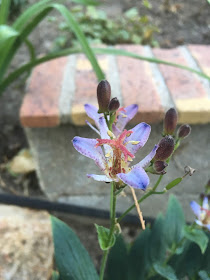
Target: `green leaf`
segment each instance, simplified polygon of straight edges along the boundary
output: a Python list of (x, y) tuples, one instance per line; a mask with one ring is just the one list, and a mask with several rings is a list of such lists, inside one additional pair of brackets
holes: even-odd
[(129, 280), (128, 275), (128, 253), (127, 248), (122, 236), (120, 235), (119, 234), (114, 245), (111, 249), (109, 254), (108, 257), (107, 265), (106, 274), (108, 280)]
[(151, 234), (151, 230), (147, 227), (137, 238), (134, 243), (129, 253), (129, 280), (144, 280), (146, 274), (151, 267), (151, 262), (149, 256), (149, 248), (151, 240), (150, 238)]
[(94, 52), (98, 54), (107, 54), (121, 56), (125, 56), (135, 58), (140, 60), (147, 61), (153, 63), (162, 64), (171, 66), (186, 70), (196, 74), (208, 80), (210, 80), (210, 76), (206, 75), (205, 73), (201, 72), (189, 67), (184, 65), (178, 64), (168, 61), (161, 60), (157, 58), (153, 58), (139, 55), (135, 53), (130, 52), (125, 50), (112, 48), (93, 48)]
[(180, 177), (178, 178), (177, 178), (169, 183), (165, 188), (167, 190), (169, 190), (180, 183), (183, 179), (184, 178)]
[(0, 48), (6, 44), (4, 43), (8, 43), (8, 41), (12, 38), (17, 37), (19, 34), (16, 30), (11, 27), (7, 25), (0, 25)]
[(160, 275), (164, 277), (164, 279), (172, 280), (176, 280), (178, 279), (172, 267), (168, 265), (162, 265), (157, 263), (153, 265), (154, 268), (156, 272)]
[(74, 232), (64, 223), (55, 217), (51, 216), (52, 229), (53, 233), (53, 237), (55, 252), (55, 257), (56, 265), (58, 269), (60, 276), (61, 280), (98, 280), (99, 278), (96, 271), (92, 261), (89, 256), (88, 252), (87, 252)]
[(210, 232), (206, 232), (206, 234), (208, 238), (209, 241), (208, 244), (207, 248), (204, 255), (203, 256), (202, 265), (201, 269), (206, 271), (208, 271), (206, 272), (210, 274), (210, 260), (209, 262), (210, 258)]
[(57, 271), (53, 271), (52, 274), (51, 280), (59, 280), (59, 273)]
[(113, 233), (110, 240), (110, 230), (102, 226), (100, 226), (96, 224), (95, 224), (98, 235), (98, 239), (100, 247), (103, 250), (107, 250), (113, 246), (115, 242), (116, 238), (114, 234)]
[(165, 219), (164, 228), (164, 236), (166, 240), (166, 242), (170, 248), (175, 246), (175, 245), (179, 243), (179, 242), (183, 236), (183, 228), (185, 224), (185, 221), (183, 211), (180, 204), (177, 199), (173, 196), (171, 195), (169, 199), (168, 206)]
[(124, 14), (127, 18), (131, 19), (136, 17), (139, 16), (138, 11), (136, 7), (134, 7), (130, 9), (125, 12)]
[(193, 242), (194, 242), (200, 247), (202, 254), (204, 254), (208, 244), (208, 238), (204, 232), (202, 230), (194, 228), (191, 228), (187, 226), (185, 226), (184, 229), (184, 235), (185, 237)]
[(11, 0), (2, 0), (0, 3), (1, 4), (0, 7), (0, 25), (7, 23), (7, 20), (9, 12), (10, 4)]
[(206, 271), (202, 270), (198, 272), (198, 274), (201, 280), (210, 280), (210, 273), (209, 275)]
[(154, 225), (152, 227), (151, 233), (149, 246), (148, 249), (150, 253), (150, 256), (152, 263), (161, 262), (165, 259), (166, 249), (166, 245), (167, 245), (164, 238), (164, 231), (163, 233), (164, 227), (164, 219), (162, 215), (163, 214), (160, 214), (155, 221)]

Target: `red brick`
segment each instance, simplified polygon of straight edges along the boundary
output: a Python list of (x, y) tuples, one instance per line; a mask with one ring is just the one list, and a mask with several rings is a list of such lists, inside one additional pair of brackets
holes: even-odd
[(206, 74), (210, 76), (210, 45), (189, 45), (188, 48), (194, 58), (197, 62), (199, 66), (203, 71)]
[(20, 119), (23, 126), (28, 127), (53, 127), (59, 125), (59, 98), (61, 91), (63, 76), (68, 57), (62, 57), (39, 65), (34, 69), (30, 78), (27, 90), (26, 95), (23, 102), (20, 113)]
[[(97, 90), (98, 81), (95, 72), (94, 72), (90, 63), (87, 58), (83, 55), (78, 55), (77, 58), (76, 68), (75, 81), (75, 94), (72, 103), (71, 114), (71, 118), (72, 122), (76, 125), (84, 125), (87, 118), (84, 108), (84, 104), (88, 103), (93, 105), (98, 106), (97, 101), (96, 88)], [(103, 71), (106, 72), (108, 71), (108, 63), (107, 56), (102, 56), (102, 55), (97, 57), (100, 65)]]
[[(164, 65), (159, 64), (159, 68), (163, 76), (174, 101), (177, 99), (196, 98), (203, 98), (207, 97), (207, 94), (197, 75), (190, 72), (186, 70), (180, 69), (172, 66)], [(188, 66), (186, 60), (184, 56), (179, 48), (173, 49), (154, 49), (153, 52), (156, 57), (157, 58), (171, 62)]]
[[(136, 123), (141, 121), (145, 121), (150, 123), (157, 122), (163, 119), (164, 110), (161, 104), (160, 98), (158, 92), (154, 79), (152, 78), (152, 74), (149, 62), (147, 62), (132, 58), (124, 57), (118, 57), (117, 60), (119, 72), (120, 82), (123, 102), (123, 106), (127, 106), (134, 103), (139, 105), (139, 112), (133, 120)], [(140, 55), (144, 55), (142, 46), (118, 46), (118, 48), (133, 52)]]

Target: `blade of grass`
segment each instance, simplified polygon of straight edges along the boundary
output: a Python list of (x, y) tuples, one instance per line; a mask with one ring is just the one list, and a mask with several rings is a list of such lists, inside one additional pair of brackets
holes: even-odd
[(74, 48), (70, 48), (61, 51), (52, 53), (37, 59), (37, 58), (23, 65), (8, 75), (0, 84), (0, 96), (7, 87), (18, 78), (26, 72), (32, 71), (30, 70), (37, 65), (38, 65), (47, 61), (64, 56), (70, 55), (73, 54), (81, 53), (83, 52), (82, 49)]
[(99, 80), (101, 80), (105, 78), (104, 74), (101, 69), (93, 52), (86, 39), (86, 38), (79, 25), (76, 21), (73, 16), (67, 9), (65, 6), (58, 4), (53, 4), (52, 7), (56, 8), (63, 16), (66, 20), (69, 26), (69, 29), (72, 29), (81, 45), (82, 48), (87, 57), (92, 65), (98, 79)]
[(43, 7), (41, 11), (39, 12), (37, 16), (36, 16), (26, 25), (22, 31), (21, 30), (18, 37), (15, 42), (14, 40), (9, 44), (8, 44), (7, 48), (4, 53), (4, 54), (0, 60), (0, 82), (1, 80), (5, 74), (14, 56), (22, 44), (23, 43), (24, 43), (28, 36), (35, 28), (46, 16), (52, 9), (51, 7)]
[(0, 25), (2, 24), (6, 24), (7, 22), (8, 17), (9, 13), (10, 4), (11, 0), (3, 0), (1, 1), (0, 10)]
[(125, 56), (134, 58), (150, 62), (151, 63), (163, 64), (186, 70), (196, 74), (202, 77), (203, 78), (210, 80), (210, 76), (209, 76), (202, 72), (196, 70), (187, 66), (182, 65), (174, 63), (167, 61), (161, 60), (156, 58), (152, 58), (138, 55), (134, 53), (123, 50), (116, 49), (112, 48), (93, 48), (93, 51), (97, 54), (106, 54), (120, 56)]
[[(27, 10), (22, 16), (22, 20), (19, 18), (13, 26), (22, 31), (19, 36), (18, 40), (17, 40), (10, 45), (8, 45), (6, 52), (2, 58), (0, 58), (0, 81), (2, 80), (5, 73), (13, 57), (21, 45), (32, 31), (43, 18), (48, 14), (50, 10), (54, 8), (60, 12), (66, 20), (69, 25), (69, 28), (71, 28), (77, 37), (86, 55), (90, 61), (97, 76), (99, 80), (103, 79), (104, 75), (98, 64), (96, 59), (85, 37), (78, 24), (73, 17), (66, 7), (60, 4), (53, 4), (49, 3), (48, 4), (49, 0), (43, 0), (41, 5), (35, 4), (36, 8), (32, 7)], [(39, 13), (30, 23), (25, 26), (25, 21), (35, 15), (33, 14)]]

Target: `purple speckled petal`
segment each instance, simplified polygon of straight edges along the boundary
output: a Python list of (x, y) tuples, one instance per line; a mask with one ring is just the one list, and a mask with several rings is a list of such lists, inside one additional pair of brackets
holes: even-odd
[(144, 146), (148, 139), (150, 134), (151, 129), (150, 125), (147, 124), (143, 122), (137, 125), (132, 129), (130, 130), (133, 132), (130, 136), (125, 139), (125, 142), (132, 141), (139, 141), (139, 143), (138, 144), (134, 144), (128, 143), (126, 146), (129, 151), (133, 154), (135, 154), (138, 150)]
[[(138, 111), (138, 105), (136, 104), (131, 104), (133, 105), (129, 105), (129, 106), (124, 108), (125, 112), (120, 113), (117, 118), (117, 121), (116, 126), (120, 132), (121, 133), (125, 127), (128, 122), (135, 116)], [(117, 134), (116, 136), (118, 136)]]
[(73, 143), (74, 148), (80, 153), (85, 156), (90, 158), (94, 160), (96, 164), (101, 170), (105, 170), (106, 163), (102, 148), (100, 146), (96, 148), (95, 145), (98, 143), (96, 139), (92, 139), (84, 138), (76, 136), (77, 137), (74, 137), (72, 141)]
[(117, 128), (115, 124), (113, 124), (112, 127), (112, 131), (113, 133), (116, 137), (120, 135), (121, 131)]
[(150, 181), (148, 176), (143, 168), (139, 167), (134, 167), (136, 168), (132, 168), (130, 172), (126, 173), (121, 173), (117, 174), (118, 178), (120, 179), (126, 184), (134, 188), (145, 190), (147, 186), (148, 186)]
[(202, 207), (203, 205), (203, 208), (208, 210), (209, 208), (208, 201), (208, 197), (204, 197), (203, 203)]
[[(110, 139), (110, 137), (107, 133), (108, 131), (108, 127), (106, 123), (106, 121), (104, 117), (100, 117), (99, 120), (100, 131), (101, 139)], [(104, 147), (105, 155), (108, 154), (110, 154), (111, 156), (112, 152), (112, 148), (109, 145), (105, 144), (102, 146)]]
[(100, 131), (101, 139), (110, 139), (110, 137), (107, 133), (108, 131), (108, 127), (106, 123), (106, 121), (104, 117), (100, 117), (99, 119), (99, 123)]
[(146, 167), (147, 164), (152, 160), (155, 155), (158, 148), (158, 145), (155, 145), (152, 151), (142, 160), (137, 164), (133, 166), (133, 168), (136, 167), (142, 167), (142, 168)]
[(86, 120), (85, 122), (86, 122), (89, 127), (99, 135), (100, 135), (100, 133), (90, 122)]
[(192, 202), (191, 200), (190, 205), (195, 215), (199, 218), (201, 213), (201, 207), (197, 202), (193, 201)]
[(87, 174), (88, 179), (89, 178), (92, 178), (97, 181), (112, 182), (112, 179), (109, 178), (105, 175), (101, 175), (91, 174)]
[(98, 114), (98, 109), (94, 106), (90, 104), (85, 104), (84, 107), (87, 114), (90, 118), (94, 120), (97, 127), (99, 128), (99, 117), (103, 115), (102, 114)]

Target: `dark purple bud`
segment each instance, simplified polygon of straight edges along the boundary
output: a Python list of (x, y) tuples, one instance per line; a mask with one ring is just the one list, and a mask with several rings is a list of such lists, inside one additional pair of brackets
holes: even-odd
[(191, 127), (187, 124), (183, 124), (185, 125), (180, 126), (177, 133), (178, 137), (179, 138), (183, 139), (187, 137), (191, 132)]
[(158, 143), (159, 147), (156, 152), (156, 154), (154, 158), (155, 161), (164, 161), (173, 153), (175, 142), (173, 137), (169, 135), (167, 135)]
[(108, 108), (109, 112), (114, 112), (118, 110), (120, 106), (120, 102), (119, 101), (116, 97), (112, 99), (111, 100), (109, 104), (109, 107)]
[(168, 165), (166, 162), (158, 160), (159, 161), (155, 161), (153, 165), (154, 170), (158, 173), (162, 172)]
[(173, 135), (176, 128), (177, 122), (177, 113), (175, 109), (174, 108), (170, 108), (166, 113), (165, 115), (164, 124), (164, 129), (163, 134), (166, 135)]
[(108, 107), (110, 102), (111, 94), (111, 88), (109, 82), (107, 80), (103, 80), (98, 84), (97, 91), (97, 97), (99, 108), (98, 113), (104, 113), (108, 111)]

